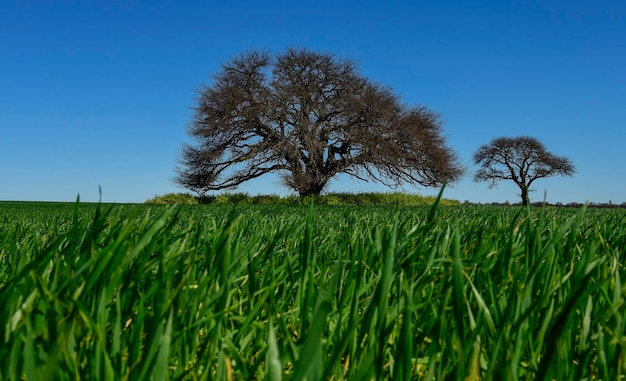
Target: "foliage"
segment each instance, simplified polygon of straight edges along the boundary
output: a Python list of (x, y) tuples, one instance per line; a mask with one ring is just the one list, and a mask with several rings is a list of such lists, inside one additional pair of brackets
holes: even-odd
[(233, 189), (242, 183), (270, 172), (279, 173), (285, 185), (302, 196), (319, 195), (336, 175), (346, 173), (359, 179), (376, 181), (387, 185), (416, 184), (435, 186), (458, 179), (462, 172), (456, 156), (447, 145), (441, 129), (442, 122), (439, 115), (423, 106), (405, 107), (389, 88), (376, 84), (359, 74), (354, 62), (303, 49), (290, 49), (272, 58), (267, 52), (251, 51), (223, 64), (221, 71), (214, 75), (212, 83), (200, 88), (194, 116), (187, 132), (195, 141), (183, 147), (177, 179), (177, 184), (200, 194), (212, 190)]
[[(433, 196), (425, 196), (414, 194), (401, 193), (397, 192), (393, 193), (366, 193), (331, 193), (333, 192), (313, 197), (312, 198), (315, 204), (322, 205), (374, 205), (407, 206), (426, 206), (433, 205), (437, 198)], [(457, 200), (441, 199), (439, 205), (458, 205), (460, 204)], [(303, 200), (304, 204), (308, 203), (311, 198)]]
[[(281, 197), (277, 195), (259, 195), (251, 196), (246, 193), (237, 192), (239, 193), (224, 193), (216, 195), (205, 195), (197, 197), (186, 204), (192, 204), (196, 203), (205, 204), (233, 204), (288, 205), (307, 205), (312, 202), (317, 205), (380, 205), (403, 206), (427, 206), (432, 205), (436, 202), (436, 197), (396, 192), (392, 193), (380, 193), (368, 192), (360, 193), (334, 193), (332, 192), (320, 195), (313, 195), (305, 197), (293, 196)], [(161, 198), (168, 200), (173, 197), (158, 196), (145, 202), (148, 204), (185, 204), (184, 202), (154, 202), (154, 200), (161, 200)], [(459, 201), (442, 198), (438, 201), (442, 206), (453, 205), (460, 205)], [(183, 194), (185, 200), (192, 196)]]
[(198, 200), (193, 196), (188, 194), (180, 193), (168, 193), (168, 194), (157, 196), (146, 201), (145, 204), (162, 205), (171, 205), (176, 204), (187, 205), (191, 205), (198, 204)]
[(626, 212), (612, 209), (526, 208), (475, 206), (430, 207), (300, 206), (228, 205), (167, 206), (0, 203), (0, 380), (137, 379), (180, 380), (293, 379), (547, 380), (622, 379), (626, 371), (623, 347), (626, 337), (626, 310), (624, 288), (626, 241)]
[(566, 175), (570, 176), (575, 172), (574, 167), (568, 158), (555, 155), (547, 151), (544, 145), (535, 138), (522, 136), (513, 138), (502, 137), (494, 139), (488, 144), (480, 147), (475, 153), (473, 159), (476, 164), (480, 164), (481, 168), (475, 174), (474, 181), (485, 181), (489, 183), (489, 188), (494, 187), (500, 180), (511, 180), (520, 188), (522, 205), (527, 205), (529, 201), (528, 194), (530, 187), (535, 180), (556, 175)]

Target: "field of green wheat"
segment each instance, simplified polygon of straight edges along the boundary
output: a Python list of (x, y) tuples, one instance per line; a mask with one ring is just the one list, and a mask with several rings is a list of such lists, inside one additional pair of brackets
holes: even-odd
[(0, 380), (515, 380), (617, 380), (626, 378), (626, 311), (622, 278), (626, 279), (626, 210), (470, 206), (386, 207), (376, 206), (195, 205), (177, 206), (16, 203), (0, 202)]

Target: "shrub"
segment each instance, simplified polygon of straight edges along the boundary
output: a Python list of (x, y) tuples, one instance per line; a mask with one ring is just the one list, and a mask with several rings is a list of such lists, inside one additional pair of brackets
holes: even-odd
[(248, 194), (244, 193), (223, 193), (223, 194), (216, 196), (214, 200), (214, 204), (246, 204), (250, 203)]
[(197, 199), (193, 196), (189, 194), (183, 193), (170, 193), (163, 195), (159, 196), (146, 200), (145, 204), (160, 205), (170, 205), (174, 204), (189, 205), (194, 205), (199, 203)]
[[(182, 193), (171, 193), (153, 198), (146, 201), (147, 204), (245, 204), (272, 205), (306, 205), (312, 203), (320, 205), (380, 205), (403, 206), (429, 206), (435, 203), (436, 197), (398, 192), (388, 193), (365, 192), (361, 193), (330, 193), (308, 196), (303, 198), (296, 195), (280, 196), (275, 194), (250, 196), (246, 193), (241, 192), (237, 193), (224, 193), (217, 195), (204, 195), (196, 197)], [(440, 199), (440, 205), (445, 206), (461, 204), (458, 200)]]

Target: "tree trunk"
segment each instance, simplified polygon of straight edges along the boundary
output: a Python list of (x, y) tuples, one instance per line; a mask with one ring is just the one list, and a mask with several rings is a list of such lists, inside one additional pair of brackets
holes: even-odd
[(529, 202), (528, 195), (528, 187), (524, 185), (520, 185), (522, 202), (522, 206), (527, 206)]
[(309, 196), (317, 196), (321, 193), (325, 186), (327, 182), (322, 182), (324, 183), (313, 183), (307, 184), (307, 188), (301, 189), (298, 192), (301, 198), (303, 198)]

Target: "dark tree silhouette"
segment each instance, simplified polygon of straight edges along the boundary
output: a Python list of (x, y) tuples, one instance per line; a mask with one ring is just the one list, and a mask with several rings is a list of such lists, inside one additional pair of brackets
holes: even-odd
[(196, 143), (183, 145), (176, 181), (179, 185), (201, 194), (209, 190), (232, 189), (244, 182), (270, 172), (280, 173), (285, 185), (303, 196), (319, 194), (333, 177), (343, 172), (362, 180), (372, 180), (391, 186), (399, 186), (405, 183), (435, 186), (458, 179), (463, 173), (455, 154), (447, 145), (442, 133), (440, 115), (422, 106), (405, 107), (389, 88), (375, 84), (358, 74), (354, 63), (304, 49), (290, 49), (273, 57), (264, 52), (250, 51), (224, 64), (211, 83), (200, 88), (194, 115), (187, 131)]
[(514, 138), (500, 137), (493, 140), (488, 144), (482, 146), (475, 152), (473, 159), (475, 164), (480, 164), (481, 168), (475, 173), (474, 181), (483, 181), (488, 182), (490, 188), (494, 187), (499, 180), (512, 180), (521, 190), (522, 205), (526, 206), (529, 202), (528, 193), (531, 185), (535, 180), (556, 175), (564, 175), (571, 176), (575, 171), (574, 167), (568, 158), (557, 156), (547, 151), (543, 144), (535, 138), (523, 136)]

